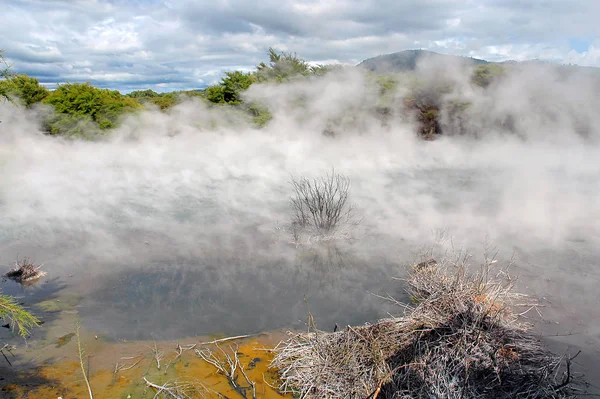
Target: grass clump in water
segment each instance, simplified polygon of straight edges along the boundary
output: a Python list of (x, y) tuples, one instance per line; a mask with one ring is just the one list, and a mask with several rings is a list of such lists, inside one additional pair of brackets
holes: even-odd
[(23, 258), (25, 259), (22, 261), (17, 260), (12, 270), (9, 271), (6, 275), (6, 277), (13, 280), (23, 284), (25, 283), (32, 282), (46, 275), (46, 272), (42, 271), (41, 268), (42, 265), (36, 265), (31, 261), (27, 258)]
[(467, 274), (467, 256), (458, 256), (440, 263), (429, 260), (412, 267), (408, 278), (409, 292), (415, 303), (414, 307), (406, 306), (406, 316), (382, 320), (375, 324), (348, 328), (330, 334), (313, 328), (306, 333), (295, 333), (275, 348), (276, 355), (271, 365), (280, 371), (281, 391), (295, 393), (304, 398), (502, 398), (565, 398), (576, 397), (570, 366), (571, 358), (561, 358), (550, 353), (532, 333), (531, 326), (520, 321), (519, 316), (512, 311), (512, 301), (520, 296), (512, 292), (513, 282), (504, 275), (490, 276), (490, 265), (494, 262), (488, 261), (477, 274)]
[(291, 184), (294, 190), (294, 194), (290, 199), (294, 213), (290, 229), (297, 244), (303, 236), (308, 236), (308, 241), (317, 241), (330, 239), (344, 234), (343, 228), (349, 226), (358, 224), (353, 218), (354, 207), (349, 203), (349, 195), (351, 184), (349, 177), (333, 172), (318, 178), (310, 179), (303, 177), (298, 179), (292, 178)]

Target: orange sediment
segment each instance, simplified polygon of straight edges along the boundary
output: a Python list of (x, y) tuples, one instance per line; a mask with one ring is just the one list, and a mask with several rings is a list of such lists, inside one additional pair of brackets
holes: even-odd
[[(217, 368), (200, 357), (193, 349), (178, 351), (178, 342), (155, 342), (103, 342), (92, 338), (82, 342), (86, 348), (85, 364), (94, 399), (145, 398), (153, 398), (157, 390), (146, 383), (147, 381), (158, 386), (176, 382), (187, 386), (190, 397), (211, 397), (244, 398), (251, 399), (253, 395), (252, 388), (238, 370), (236, 384), (241, 387), (236, 390), (225, 375), (218, 372)], [(62, 348), (67, 355), (61, 361), (47, 362), (36, 368), (36, 382), (29, 384), (11, 384), (11, 393), (14, 397), (37, 399), (58, 398), (69, 399), (89, 397), (87, 389), (77, 357), (76, 346), (71, 343)], [(274, 335), (265, 334), (260, 336), (220, 343), (221, 349), (232, 355), (236, 350), (241, 365), (249, 380), (255, 383), (256, 398), (279, 398), (284, 397), (275, 389), (277, 376), (275, 371), (268, 368), (272, 355), (269, 349), (276, 343)], [(208, 345), (215, 355), (227, 363), (224, 354), (215, 345)], [(155, 356), (159, 352), (160, 370)], [(181, 342), (182, 347), (188, 347)]]

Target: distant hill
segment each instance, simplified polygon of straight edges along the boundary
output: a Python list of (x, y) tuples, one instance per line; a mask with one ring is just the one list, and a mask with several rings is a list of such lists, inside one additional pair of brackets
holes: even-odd
[(458, 60), (464, 62), (472, 63), (476, 65), (486, 64), (490, 62), (481, 59), (441, 54), (424, 50), (406, 50), (399, 52), (390, 54), (382, 55), (364, 60), (356, 66), (375, 72), (382, 73), (394, 72), (411, 71), (415, 69), (418, 62), (424, 58), (443, 60), (450, 62)]
[(447, 55), (425, 50), (406, 50), (404, 51), (382, 55), (366, 59), (359, 63), (357, 67), (363, 68), (373, 72), (384, 73), (403, 72), (415, 70), (419, 61), (425, 58), (449, 62), (458, 61), (479, 65), (491, 64), (509, 66), (533, 66), (554, 65), (558, 66), (560, 71), (567, 74), (572, 73), (576, 71), (590, 74), (591, 76), (600, 77), (600, 68), (591, 66), (567, 65), (536, 59), (521, 61), (508, 60), (499, 62), (494, 62), (476, 58), (452, 55)]

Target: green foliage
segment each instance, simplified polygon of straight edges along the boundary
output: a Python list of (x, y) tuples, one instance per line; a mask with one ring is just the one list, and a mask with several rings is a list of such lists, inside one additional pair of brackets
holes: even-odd
[(378, 98), (376, 106), (381, 109), (386, 109), (385, 112), (389, 112), (388, 108), (392, 106), (397, 89), (399, 85), (399, 81), (398, 78), (392, 75), (375, 75), (370, 77), (374, 82), (377, 86), (378, 94)]
[(318, 64), (320, 65), (311, 66), (311, 73), (316, 76), (324, 76), (329, 73), (339, 71), (343, 70), (343, 66), (338, 64), (330, 64), (324, 65)]
[(126, 113), (140, 109), (141, 105), (133, 98), (121, 95), (118, 91), (98, 88), (92, 86), (88, 83), (74, 83), (61, 85), (46, 98), (43, 102), (53, 106), (58, 115), (45, 122), (46, 126), (51, 134), (62, 134), (70, 136), (79, 136), (83, 127), (88, 127), (90, 122), (95, 123), (101, 131), (116, 127), (119, 119)]
[(14, 330), (15, 330), (24, 338), (28, 335), (31, 329), (40, 325), (40, 320), (22, 307), (17, 302), (13, 297), (0, 294), (0, 318), (5, 321), (9, 322)]
[(284, 52), (278, 53), (273, 48), (269, 48), (269, 64), (262, 63), (257, 66), (256, 76), (258, 82), (270, 81), (283, 82), (295, 77), (302, 76), (307, 76), (312, 73), (312, 69), (307, 62), (297, 57), (296, 53), (290, 53)]
[(128, 97), (139, 99), (144, 98), (152, 98), (160, 96), (160, 94), (150, 89), (146, 89), (148, 90), (143, 90), (133, 91), (126, 95)]
[(225, 103), (224, 90), (224, 88), (220, 85), (214, 85), (206, 88), (204, 92), (205, 98), (209, 101), (213, 103), (222, 104), (220, 103)]
[(376, 81), (379, 87), (380, 95), (385, 95), (389, 93), (393, 93), (397, 89), (399, 82), (394, 76), (388, 75), (378, 75)]
[(223, 99), (226, 103), (235, 104), (239, 104), (241, 101), (241, 93), (249, 88), (256, 80), (255, 76), (251, 74), (248, 74), (238, 71), (226, 72), (226, 76), (221, 80), (220, 84), (223, 89)]
[(216, 85), (207, 87), (204, 91), (204, 97), (213, 103), (221, 104), (225, 103), (232, 104), (239, 104), (242, 102), (241, 93), (249, 88), (256, 80), (255, 74), (245, 73), (238, 71), (227, 72), (220, 82)]
[(465, 111), (471, 107), (472, 103), (458, 100), (451, 100), (448, 105), (449, 111), (452, 112), (461, 112)]
[(75, 138), (92, 139), (101, 134), (102, 132), (100, 128), (89, 115), (80, 115), (65, 113), (55, 113), (44, 119), (43, 124), (44, 129), (51, 135), (59, 135), (67, 137)]
[(484, 65), (480, 65), (474, 69), (474, 71), (471, 80), (475, 85), (482, 87), (487, 87), (497, 78), (505, 75), (505, 70), (502, 65), (494, 64), (486, 64)]
[(158, 93), (150, 89), (144, 90), (134, 91), (126, 95), (126, 97), (133, 98), (143, 105), (144, 104), (152, 104), (160, 108), (161, 111), (164, 111), (174, 106), (178, 103), (177, 98), (177, 93)]
[(151, 103), (160, 108), (161, 111), (165, 111), (175, 106), (178, 102), (175, 94), (169, 93), (165, 94), (162, 94), (156, 97), (149, 98), (147, 101)]
[(246, 111), (251, 115), (253, 123), (256, 127), (261, 128), (267, 125), (270, 120), (272, 119), (272, 115), (269, 111), (267, 107), (257, 104), (250, 104), (246, 107)]
[(433, 109), (433, 108), (424, 112), (423, 115), (425, 119), (431, 121), (435, 121), (439, 113), (439, 110), (437, 109)]
[(49, 91), (43, 86), (39, 82), (36, 78), (30, 77), (24, 74), (17, 75), (13, 75), (6, 79), (0, 82), (0, 92), (11, 97), (19, 98), (26, 107), (30, 107), (34, 104), (40, 102), (49, 95)]
[(0, 98), (10, 101), (8, 86), (3, 83), (10, 79), (11, 75), (9, 66), (6, 62), (3, 56), (3, 50), (0, 50), (0, 80), (0, 94)]

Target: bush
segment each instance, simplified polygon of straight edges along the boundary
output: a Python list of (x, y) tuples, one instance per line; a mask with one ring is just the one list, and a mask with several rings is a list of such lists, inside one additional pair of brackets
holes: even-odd
[(269, 64), (262, 63), (257, 66), (256, 77), (259, 82), (270, 81), (283, 82), (297, 76), (306, 76), (311, 74), (312, 70), (309, 64), (305, 61), (301, 59), (294, 53), (290, 53), (284, 52), (278, 53), (273, 48), (269, 48)]
[(124, 114), (140, 109), (141, 105), (133, 98), (121, 95), (117, 90), (100, 89), (92, 86), (88, 83), (74, 83), (61, 85), (46, 98), (43, 102), (53, 106), (57, 114), (45, 121), (46, 128), (52, 134), (61, 134), (71, 136), (80, 136), (79, 128), (84, 125), (88, 126), (91, 121), (101, 130), (105, 130), (116, 127), (119, 120)]
[(160, 94), (150, 89), (146, 89), (148, 90), (141, 90), (133, 91), (125, 95), (128, 97), (139, 99), (153, 98), (156, 97), (160, 96)]
[(10, 100), (8, 86), (3, 83), (11, 77), (8, 64), (6, 62), (3, 56), (3, 50), (0, 50), (0, 80), (0, 93), (0, 97), (6, 100)]
[(510, 301), (519, 296), (511, 292), (512, 284), (509, 280), (491, 277), (489, 265), (494, 261), (486, 262), (480, 273), (472, 275), (466, 273), (465, 257), (458, 255), (439, 264), (431, 259), (413, 267), (409, 276), (409, 292), (416, 303), (414, 309), (402, 304), (403, 317), (386, 319), (371, 325), (348, 327), (339, 332), (329, 333), (316, 330), (313, 323), (308, 333), (292, 333), (289, 339), (280, 343), (275, 349), (276, 355), (271, 366), (279, 369), (281, 380), (280, 389), (308, 399), (316, 398), (381, 399), (435, 398), (492, 399), (533, 398), (537, 399), (574, 398), (576, 385), (570, 370), (571, 358), (566, 358), (566, 369), (562, 367), (563, 359), (550, 353), (533, 334), (529, 325), (520, 322), (509, 306)]
[(486, 87), (490, 85), (494, 80), (505, 75), (505, 70), (503, 66), (495, 64), (484, 64), (486, 65), (481, 65), (475, 68), (471, 80), (475, 85), (482, 87)]
[(253, 103), (246, 105), (246, 112), (250, 114), (252, 118), (252, 122), (256, 127), (261, 128), (267, 125), (270, 120), (272, 119), (272, 115), (269, 111), (267, 107), (258, 104)]
[(301, 178), (297, 180), (293, 178), (291, 182), (296, 194), (291, 198), (291, 204), (295, 213), (292, 222), (292, 231), (296, 239), (300, 229), (307, 231), (318, 236), (329, 235), (342, 225), (350, 221), (354, 208), (348, 203), (349, 193), (351, 185), (348, 177), (332, 172), (323, 177), (312, 179)]
[(23, 74), (11, 76), (7, 79), (0, 82), (0, 91), (11, 97), (17, 97), (26, 107), (30, 107), (34, 104), (40, 102), (49, 95), (49, 91), (44, 86), (40, 85), (39, 81), (36, 79)]

